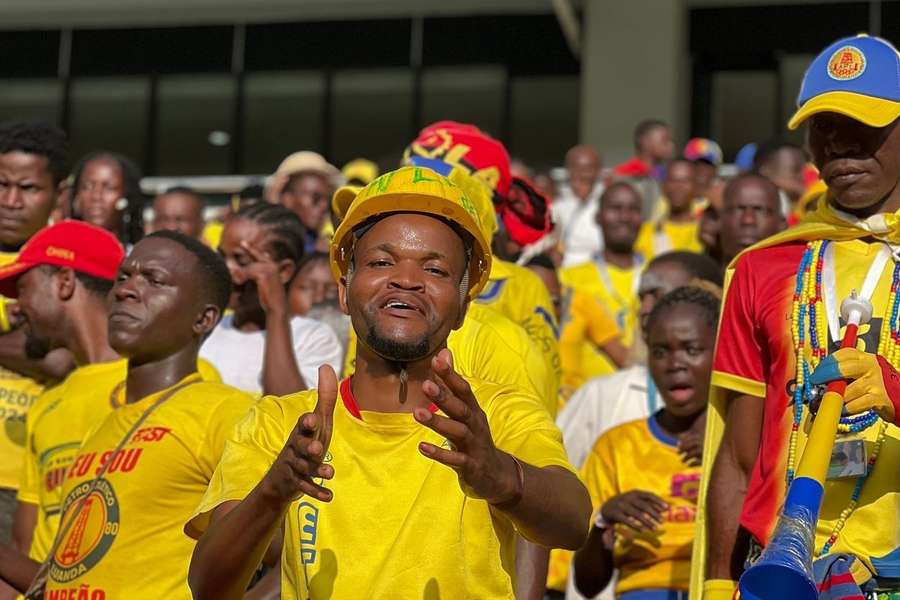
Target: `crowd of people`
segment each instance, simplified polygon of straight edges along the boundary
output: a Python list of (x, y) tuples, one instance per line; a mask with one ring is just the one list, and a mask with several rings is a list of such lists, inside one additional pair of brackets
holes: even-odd
[[(47, 123), (10, 121), (0, 127), (0, 599), (99, 600), (126, 598), (264, 599), (463, 598), (679, 600), (735, 598), (740, 576), (767, 548), (827, 383), (848, 380), (818, 520), (810, 524), (809, 575), (826, 598), (879, 598), (900, 595), (899, 487), (894, 470), (900, 457), (900, 128), (900, 54), (886, 40), (862, 35), (836, 41), (811, 62), (789, 127), (808, 126), (807, 148), (778, 139), (749, 142), (727, 166), (717, 142), (697, 137), (676, 145), (670, 124), (651, 118), (635, 125), (633, 158), (608, 168), (592, 145), (576, 145), (564, 156), (565, 178), (554, 178), (510, 157), (503, 143), (471, 124), (443, 120), (425, 127), (388, 170), (361, 158), (338, 169), (314, 151), (287, 156), (262, 186), (249, 186), (217, 212), (200, 193), (182, 185), (145, 199), (139, 169), (126, 157), (101, 149), (71, 163), (66, 133)], [(850, 318), (837, 307), (849, 295), (869, 304), (872, 315), (853, 346), (840, 347)]]

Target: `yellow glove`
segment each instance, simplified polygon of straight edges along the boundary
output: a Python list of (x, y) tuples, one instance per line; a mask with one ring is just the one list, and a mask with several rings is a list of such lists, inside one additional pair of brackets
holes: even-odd
[(846, 412), (852, 415), (872, 410), (887, 422), (894, 423), (900, 411), (900, 375), (886, 359), (879, 355), (863, 352), (854, 348), (845, 348), (836, 351), (821, 361), (810, 377), (810, 382), (816, 386), (840, 379), (853, 380), (848, 385), (844, 394)]
[(730, 580), (718, 579), (704, 580), (703, 587), (703, 600), (731, 600), (739, 597), (738, 590), (738, 582)]

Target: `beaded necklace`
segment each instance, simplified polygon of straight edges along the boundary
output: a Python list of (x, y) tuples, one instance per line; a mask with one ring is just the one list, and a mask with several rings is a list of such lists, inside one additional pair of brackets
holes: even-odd
[[(822, 291), (822, 274), (825, 253), (831, 241), (827, 240), (817, 240), (808, 243), (798, 269), (792, 303), (791, 333), (796, 357), (795, 385), (792, 398), (793, 418), (789, 442), (786, 476), (788, 488), (795, 477), (798, 436), (804, 413), (804, 405), (811, 401), (813, 390), (808, 377), (826, 355), (827, 336), (817, 317), (824, 311), (824, 299)], [(882, 324), (878, 353), (896, 367), (900, 358), (900, 292), (900, 264), (895, 260), (888, 304), (890, 315), (888, 322)], [(849, 504), (840, 515), (828, 539), (816, 556), (827, 554), (837, 539), (846, 521), (857, 505), (865, 482), (874, 468), (886, 434), (887, 423), (882, 422), (871, 456), (867, 462), (866, 473), (857, 478)], [(879, 421), (878, 414), (871, 410), (859, 415), (841, 418), (838, 433), (855, 433), (863, 431)]]

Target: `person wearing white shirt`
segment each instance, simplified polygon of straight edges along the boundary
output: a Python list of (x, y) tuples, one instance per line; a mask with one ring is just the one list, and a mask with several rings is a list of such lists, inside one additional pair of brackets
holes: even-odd
[(561, 189), (551, 208), (556, 230), (557, 237), (563, 248), (563, 266), (578, 264), (587, 260), (602, 248), (603, 239), (595, 218), (603, 186), (599, 179), (602, 162), (601, 157), (593, 147), (588, 145), (578, 145), (567, 151), (565, 163), (568, 174), (568, 182)]
[(233, 289), (230, 305), (233, 309), (212, 333), (201, 348), (201, 356), (213, 365), (227, 384), (249, 392), (281, 396), (316, 387), (318, 367), (327, 362), (339, 373), (342, 361), (342, 348), (335, 333), (326, 325), (303, 317), (291, 317), (287, 291), (288, 286), (297, 273), (307, 231), (295, 213), (280, 205), (261, 203), (242, 208), (225, 223), (219, 247), (231, 277)]
[[(234, 314), (225, 316), (201, 348), (200, 356), (215, 366), (225, 384), (253, 393), (263, 393), (262, 381), (266, 331), (243, 332), (234, 325)], [(337, 374), (341, 372), (343, 353), (341, 345), (335, 333), (328, 325), (304, 317), (297, 316), (290, 318), (290, 328), (294, 357), (307, 388), (316, 388), (318, 376), (318, 367), (323, 364), (330, 364)]]

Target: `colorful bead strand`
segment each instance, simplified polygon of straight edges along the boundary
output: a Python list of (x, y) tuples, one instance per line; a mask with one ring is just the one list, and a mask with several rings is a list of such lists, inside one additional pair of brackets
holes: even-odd
[[(791, 311), (791, 334), (795, 352), (795, 387), (792, 394), (793, 416), (788, 451), (786, 477), (789, 486), (795, 475), (799, 430), (803, 419), (804, 405), (811, 401), (812, 389), (809, 383), (809, 375), (827, 354), (828, 340), (828, 329), (827, 322), (822, 328), (818, 316), (824, 312), (824, 296), (822, 290), (824, 259), (830, 241), (820, 240), (808, 243), (800, 262), (797, 273)], [(900, 264), (895, 259), (885, 319), (882, 324), (877, 352), (884, 357), (896, 368), (900, 368)], [(865, 483), (875, 466), (886, 436), (887, 423), (882, 421), (871, 457), (867, 461), (866, 472), (858, 478), (854, 486), (848, 506), (841, 512), (830, 535), (817, 556), (827, 554), (835, 544), (846, 522), (858, 504)], [(859, 433), (880, 421), (874, 410), (862, 414), (842, 417), (837, 430), (841, 433)]]

